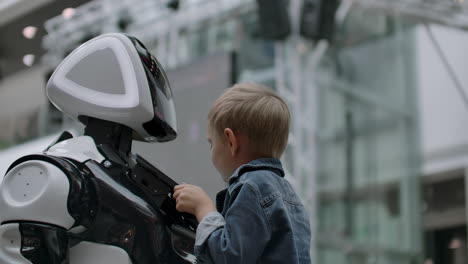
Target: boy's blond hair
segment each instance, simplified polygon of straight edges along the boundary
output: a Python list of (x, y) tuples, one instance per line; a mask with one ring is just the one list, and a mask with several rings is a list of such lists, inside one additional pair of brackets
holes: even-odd
[(289, 135), (290, 117), (290, 112), (285, 102), (275, 93), (270, 89), (262, 85), (251, 83), (239, 83), (228, 89), (215, 101), (208, 114), (208, 122), (210, 129), (214, 129), (218, 136), (223, 135), (224, 128), (230, 128), (236, 133), (244, 133), (250, 140), (252, 149), (252, 153), (265, 156), (271, 156), (275, 158), (280, 158), (286, 147)]

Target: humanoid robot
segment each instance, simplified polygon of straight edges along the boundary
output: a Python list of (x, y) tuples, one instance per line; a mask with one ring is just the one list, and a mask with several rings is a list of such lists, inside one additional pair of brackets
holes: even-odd
[(142, 158), (131, 152), (132, 140), (148, 142), (166, 142), (176, 138), (176, 120), (172, 92), (164, 70), (158, 62), (137, 39), (121, 34), (112, 33), (99, 36), (83, 44), (69, 55), (55, 70), (46, 87), (48, 97), (57, 108), (85, 125), (84, 136), (74, 137), (66, 131), (49, 147), (42, 153), (21, 157), (10, 166), (0, 185), (0, 264), (46, 263), (51, 264), (138, 264), (161, 263), (197, 263), (192, 253), (197, 223), (193, 216), (177, 212), (171, 195), (175, 182)]

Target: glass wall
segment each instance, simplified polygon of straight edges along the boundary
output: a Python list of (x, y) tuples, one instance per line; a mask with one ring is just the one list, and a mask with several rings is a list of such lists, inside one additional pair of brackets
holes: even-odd
[(420, 154), (416, 89), (414, 39), (414, 29), (398, 17), (391, 17), (353, 8), (344, 26), (336, 34), (336, 41), (330, 48), (316, 73), (318, 96), (317, 176), (318, 194), (317, 263), (417, 263), (420, 256), (422, 233), (419, 202), (419, 187), (417, 180), (420, 173)]

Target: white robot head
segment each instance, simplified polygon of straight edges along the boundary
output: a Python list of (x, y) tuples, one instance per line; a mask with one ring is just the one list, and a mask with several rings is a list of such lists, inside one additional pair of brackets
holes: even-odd
[(64, 60), (55, 70), (48, 82), (46, 88), (48, 98), (58, 109), (84, 124), (89, 117), (109, 121), (127, 126), (133, 130), (133, 140), (152, 142), (156, 141), (163, 142), (175, 139), (177, 134), (175, 110), (171, 88), (164, 70), (159, 63), (137, 39), (123, 34), (109, 33), (97, 37), (86, 42), (71, 53)]

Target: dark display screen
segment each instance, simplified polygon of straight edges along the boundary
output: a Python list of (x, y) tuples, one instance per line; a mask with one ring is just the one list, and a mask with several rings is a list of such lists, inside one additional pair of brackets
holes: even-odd
[(138, 53), (144, 67), (145, 71), (151, 91), (154, 105), (157, 105), (156, 96), (157, 94), (156, 89), (159, 89), (166, 97), (168, 99), (172, 98), (171, 90), (164, 71), (157, 59), (152, 56), (140, 41), (133, 37), (129, 37), (134, 45)]

